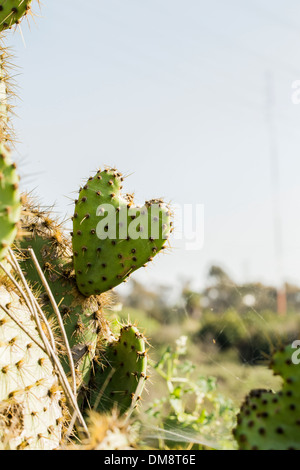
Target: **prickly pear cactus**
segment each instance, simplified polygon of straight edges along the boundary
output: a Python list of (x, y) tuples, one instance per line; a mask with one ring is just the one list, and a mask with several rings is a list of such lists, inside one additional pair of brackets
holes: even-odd
[(19, 24), (20, 21), (24, 15), (29, 13), (32, 0), (0, 0), (0, 31), (10, 28), (15, 24)]
[[(51, 318), (55, 315), (47, 294), (41, 285), (41, 281), (31, 259), (28, 254), (28, 248), (32, 248), (44, 273), (50, 288), (62, 315), (66, 332), (76, 368), (79, 388), (82, 384), (88, 385), (93, 360), (96, 353), (96, 348), (101, 337), (111, 339), (111, 333), (108, 324), (103, 315), (103, 307), (109, 306), (109, 296), (105, 295), (99, 296), (94, 296), (87, 298), (81, 295), (77, 288), (76, 282), (72, 273), (72, 263), (70, 243), (65, 235), (62, 225), (54, 220), (49, 211), (44, 211), (35, 204), (27, 199), (23, 207), (24, 211), (21, 220), (22, 231), (27, 234), (17, 243), (24, 259), (21, 266), (27, 280), (36, 288), (40, 289), (40, 300), (44, 306), (44, 310)], [(66, 372), (70, 372), (67, 359), (63, 364)]]
[(74, 265), (78, 287), (81, 293), (86, 296), (97, 294), (110, 290), (125, 280), (133, 272), (153, 259), (155, 255), (163, 249), (171, 229), (170, 210), (161, 200), (147, 201), (143, 207), (135, 207), (132, 196), (122, 196), (121, 192), (123, 179), (122, 175), (113, 168), (98, 172), (95, 176), (90, 178), (80, 192), (78, 201), (76, 201), (75, 212), (73, 218), (73, 243)]
[(6, 306), (31, 335), (27, 335), (0, 307), (0, 449), (40, 449), (49, 450), (58, 448), (61, 440), (63, 421), (63, 409), (61, 405), (62, 394), (51, 362), (46, 354), (33, 340), (34, 338), (40, 344), (40, 339), (30, 313), (26, 306), (21, 302), (17, 295), (2, 284), (0, 288), (0, 305)]
[(124, 413), (132, 406), (140, 400), (140, 395), (147, 379), (147, 355), (145, 337), (139, 332), (137, 328), (131, 325), (126, 325), (121, 328), (119, 338), (115, 341), (108, 344), (100, 365), (95, 365), (95, 374), (90, 383), (91, 391), (90, 401), (92, 408), (101, 413), (110, 411), (117, 408), (120, 413)]
[[(71, 417), (56, 375), (62, 370), (57, 360), (62, 360), (65, 371), (74, 377), (68, 346), (70, 346), (76, 370), (77, 383), (70, 401), (79, 416), (81, 412), (77, 406), (76, 397), (82, 406), (87, 395), (91, 406), (104, 412), (100, 421), (107, 424), (105, 439), (91, 441), (89, 447), (101, 449), (107, 447), (130, 448), (131, 444), (127, 430), (128, 423), (118, 417), (135, 408), (147, 378), (147, 356), (145, 339), (133, 325), (124, 326), (117, 341), (113, 336), (102, 309), (109, 306), (110, 296), (106, 292), (126, 279), (131, 273), (151, 260), (164, 247), (171, 228), (169, 208), (160, 200), (147, 201), (144, 207), (135, 207), (131, 195), (121, 196), (123, 176), (113, 169), (98, 172), (82, 189), (75, 208), (73, 246), (60, 224), (53, 220), (49, 211), (42, 211), (25, 200), (22, 208), (19, 190), (19, 178), (10, 158), (9, 142), (13, 141), (9, 128), (9, 107), (7, 98), (9, 75), (5, 68), (5, 55), (1, 54), (0, 63), (0, 261), (6, 256), (8, 249), (14, 242), (19, 228), (18, 240), (13, 249), (20, 263), (28, 285), (19, 269), (18, 279), (37, 296), (38, 310), (42, 307), (51, 324), (57, 310), (52, 301), (53, 296), (62, 316), (66, 335), (51, 331), (47, 319), (42, 315), (46, 334), (55, 342), (55, 368), (47, 355), (29, 307), (17, 293), (24, 295), (21, 288), (17, 291), (16, 286), (6, 268), (19, 268), (15, 257), (11, 266), (7, 257), (2, 267), (9, 279), (0, 275), (0, 449), (59, 449), (65, 427), (65, 416)], [(0, 33), (18, 23), (30, 11), (32, 0), (0, 0)], [(109, 237), (105, 236), (107, 232), (105, 212), (102, 207), (108, 204), (116, 216), (113, 224), (109, 223)], [(33, 251), (46, 278), (46, 282), (30, 255)], [(95, 360), (106, 344), (107, 348), (103, 357), (104, 365)], [(112, 237), (110, 228), (117, 231)], [(95, 413), (90, 424), (95, 424)], [(109, 420), (107, 413), (113, 410)]]
[(4, 144), (0, 144), (0, 217), (1, 221), (0, 226), (0, 260), (6, 255), (7, 249), (14, 241), (18, 230), (18, 226), (21, 210), (21, 202), (19, 188), (19, 177), (17, 173), (15, 165), (11, 162), (9, 150), (5, 146)]
[(245, 401), (238, 416), (238, 423), (234, 433), (236, 439), (241, 450), (300, 450), (300, 411), (299, 407), (300, 399), (300, 370), (299, 365), (293, 364), (291, 359), (294, 351), (289, 345), (275, 353), (270, 365), (275, 375), (280, 375), (283, 379), (283, 383), (282, 390), (277, 393), (271, 391), (261, 390), (256, 390), (252, 391)]

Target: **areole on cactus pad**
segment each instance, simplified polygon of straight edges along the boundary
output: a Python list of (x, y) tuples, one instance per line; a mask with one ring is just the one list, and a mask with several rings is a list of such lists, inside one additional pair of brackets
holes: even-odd
[(159, 199), (146, 202), (143, 207), (134, 205), (132, 195), (121, 195), (123, 176), (113, 168), (98, 172), (95, 176), (90, 178), (81, 190), (75, 205), (75, 212), (73, 218), (73, 244), (74, 266), (78, 288), (83, 295), (87, 296), (104, 292), (113, 288), (125, 280), (134, 271), (147, 264), (158, 253), (164, 248), (168, 237), (171, 231), (171, 214), (169, 206)]
[(7, 29), (20, 22), (21, 18), (29, 12), (32, 0), (0, 0), (0, 31)]

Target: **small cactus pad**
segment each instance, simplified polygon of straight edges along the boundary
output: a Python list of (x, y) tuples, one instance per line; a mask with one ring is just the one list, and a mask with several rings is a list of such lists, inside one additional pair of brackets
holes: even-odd
[(6, 147), (2, 144), (0, 144), (0, 260), (6, 255), (7, 249), (13, 242), (16, 237), (21, 210), (21, 203), (19, 189), (19, 177), (16, 170), (15, 164), (11, 164), (10, 154)]
[(300, 367), (292, 362), (292, 358), (294, 350), (289, 346), (274, 353), (270, 366), (275, 375), (279, 375), (283, 378), (283, 382), (282, 390), (277, 393), (271, 391), (261, 390), (255, 390), (250, 393), (246, 399), (237, 418), (237, 426), (233, 432), (241, 450), (300, 450)]
[[(25, 449), (50, 450), (58, 448), (62, 437), (63, 409), (61, 405), (62, 393), (50, 359), (37, 344), (42, 344), (36, 329), (36, 325), (31, 317), (31, 313), (25, 304), (20, 302), (19, 296), (4, 285), (0, 285), (0, 305), (4, 306), (13, 315), (18, 319), (19, 324), (15, 323), (11, 317), (0, 308), (0, 448), (12, 450)], [(20, 323), (26, 330), (21, 329)]]
[(0, 31), (10, 28), (15, 24), (18, 24), (23, 16), (29, 12), (32, 0), (0, 0)]
[(125, 280), (132, 273), (152, 260), (155, 255), (163, 249), (171, 229), (170, 215), (170, 208), (160, 200), (147, 201), (143, 207), (138, 207), (133, 204), (133, 197), (129, 195), (121, 196), (123, 177), (115, 169), (107, 169), (98, 173), (89, 179), (86, 184), (80, 191), (79, 198), (76, 202), (73, 220), (73, 243), (74, 265), (78, 287), (81, 293), (86, 296), (97, 294), (110, 290)]
[(143, 335), (139, 332), (137, 328), (131, 325), (122, 327), (118, 340), (109, 344), (100, 365), (96, 365), (95, 374), (91, 382), (91, 405), (99, 412), (108, 412), (117, 407), (122, 414), (127, 411), (134, 403), (139, 401), (141, 393), (147, 378), (147, 352), (145, 348), (146, 344)]

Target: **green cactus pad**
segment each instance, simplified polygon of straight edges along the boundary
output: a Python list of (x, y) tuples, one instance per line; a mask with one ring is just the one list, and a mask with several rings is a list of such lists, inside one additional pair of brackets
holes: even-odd
[(122, 413), (126, 412), (134, 403), (139, 401), (141, 393), (147, 378), (147, 353), (145, 348), (146, 344), (143, 335), (139, 332), (137, 328), (131, 325), (127, 325), (122, 328), (120, 332), (120, 336), (117, 341), (108, 344), (101, 365), (95, 365), (95, 374), (91, 381), (91, 397), (90, 402), (92, 407), (96, 407), (96, 411), (101, 412), (108, 412), (116, 408)]
[(8, 315), (0, 307), (0, 448), (13, 450), (18, 449), (26, 449), (49, 450), (58, 448), (62, 437), (63, 415), (63, 409), (61, 405), (62, 393), (58, 384), (58, 380), (50, 360), (46, 354), (33, 340), (34, 338), (41, 345), (41, 340), (37, 334), (36, 325), (31, 318), (31, 314), (24, 303), (21, 303), (18, 296), (4, 285), (0, 285), (0, 304), (6, 307), (28, 331), (29, 335)]
[(8, 247), (13, 243), (17, 233), (19, 220), (21, 211), (21, 204), (19, 188), (19, 177), (17, 173), (15, 165), (11, 163), (10, 153), (4, 145), (0, 143), (0, 260), (6, 255)]
[(241, 450), (300, 450), (300, 367), (292, 362), (292, 358), (294, 351), (289, 345), (287, 347), (276, 352), (273, 357), (270, 365), (275, 375), (279, 375), (283, 378), (283, 382), (282, 390), (277, 393), (271, 391), (261, 390), (255, 390), (250, 393), (246, 399), (237, 418), (237, 426), (233, 432)]
[(73, 220), (73, 243), (74, 265), (78, 287), (81, 293), (86, 296), (102, 293), (111, 289), (127, 279), (130, 274), (153, 259), (153, 257), (165, 247), (166, 241), (171, 230), (170, 211), (168, 206), (164, 204), (162, 200), (153, 200), (146, 202), (143, 207), (138, 207), (133, 204), (132, 195), (121, 196), (123, 177), (114, 169), (107, 169), (90, 178), (84, 187), (80, 190), (79, 198), (76, 202)]
[(18, 24), (23, 16), (29, 12), (32, 0), (0, 0), (0, 31), (10, 28), (15, 24)]

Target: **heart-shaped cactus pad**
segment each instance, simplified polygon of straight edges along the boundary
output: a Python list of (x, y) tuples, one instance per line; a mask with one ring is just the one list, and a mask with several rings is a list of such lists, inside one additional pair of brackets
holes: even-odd
[(164, 248), (172, 227), (170, 207), (160, 199), (154, 199), (145, 203), (142, 207), (134, 204), (132, 195), (121, 195), (123, 177), (116, 169), (106, 169), (103, 171), (99, 170), (94, 177), (90, 177), (85, 186), (80, 190), (79, 197), (75, 204), (75, 212), (73, 218), (73, 227), (72, 238), (73, 244), (74, 266), (78, 288), (83, 295), (87, 296), (99, 294), (113, 288), (125, 280), (132, 272), (145, 265), (160, 251)]

